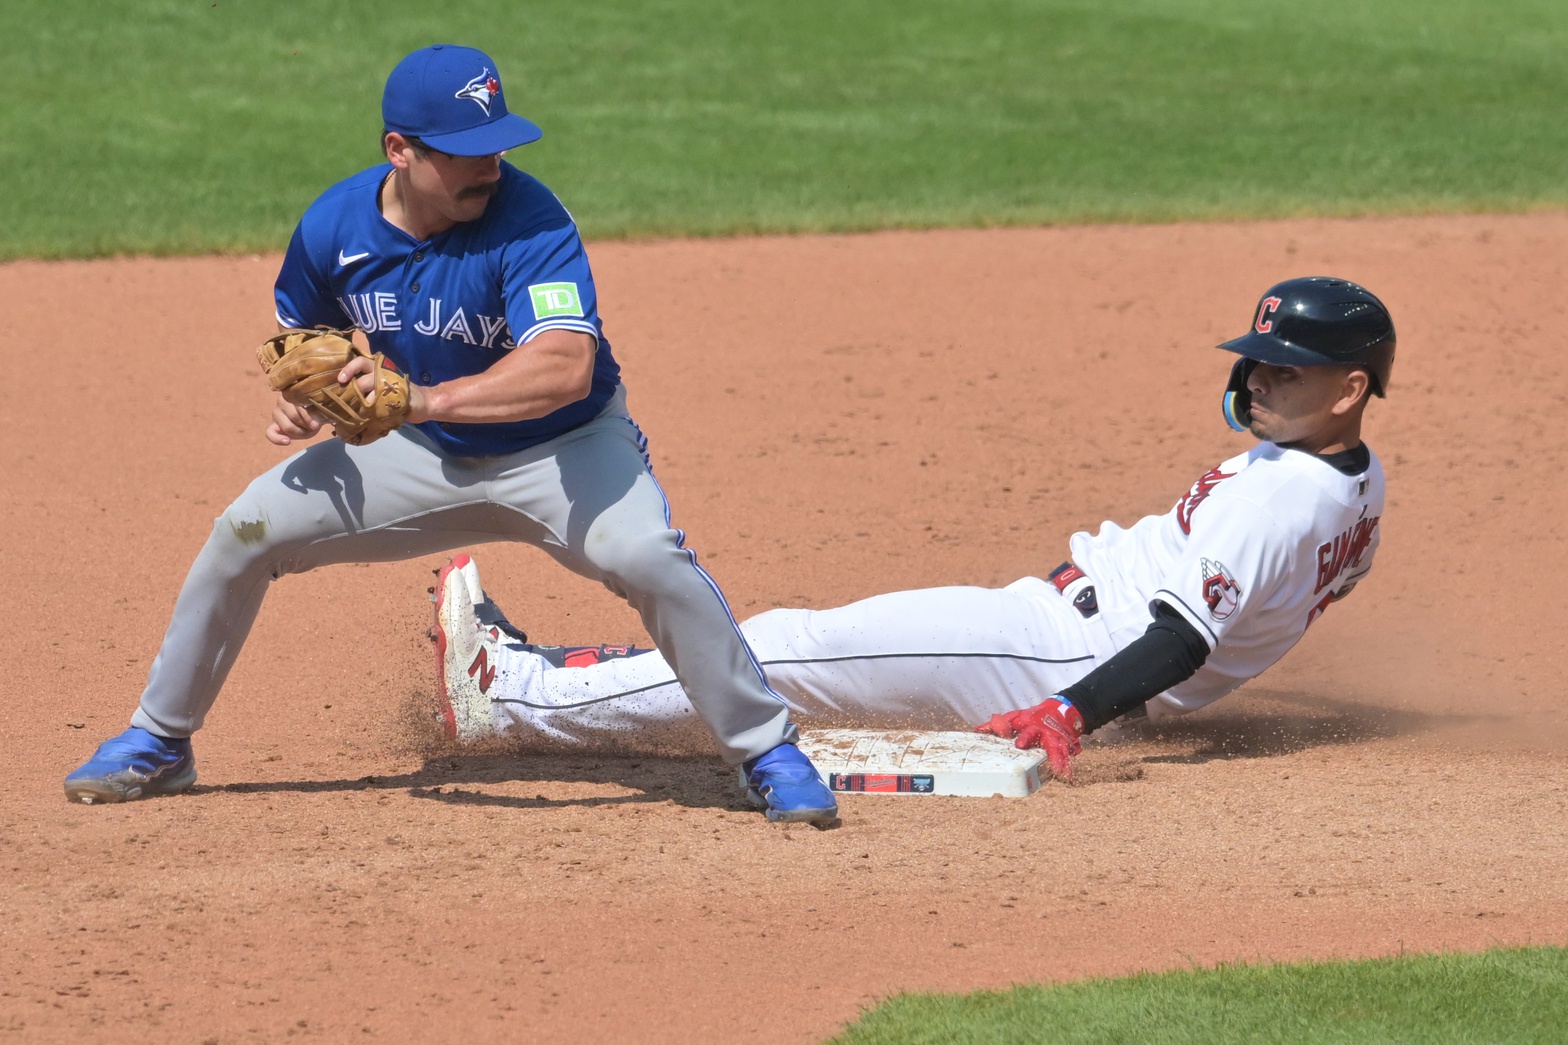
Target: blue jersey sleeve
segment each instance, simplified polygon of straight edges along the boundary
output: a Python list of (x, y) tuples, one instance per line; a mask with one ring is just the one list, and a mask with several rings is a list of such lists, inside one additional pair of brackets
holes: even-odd
[[(277, 320), (283, 327), (300, 328), (329, 327), (335, 329), (347, 329), (355, 325), (331, 291), (324, 273), (327, 264), (307, 249), (303, 222), (295, 229), (274, 287)], [(326, 248), (329, 257), (331, 248), (329, 244)]]
[(584, 246), (570, 216), (557, 204), (558, 212), (527, 236), (509, 244), (503, 254), (502, 277), (508, 327), (516, 344), (522, 344), (549, 329), (577, 330), (601, 339), (601, 328), (597, 311), (597, 295)]

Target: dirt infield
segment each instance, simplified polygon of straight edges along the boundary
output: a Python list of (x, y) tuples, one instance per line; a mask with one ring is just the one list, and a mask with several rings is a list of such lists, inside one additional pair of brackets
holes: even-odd
[[(896, 990), (965, 989), (1228, 961), (1568, 942), (1568, 718), (1563, 714), (1568, 390), (1561, 364), (1568, 278), (1568, 213), (1521, 216), (881, 234), (592, 246), (605, 318), (677, 519), (742, 616), (778, 605), (825, 606), (899, 587), (1004, 583), (1059, 563), (1071, 531), (1167, 509), (1200, 472), (1245, 444), (1219, 418), (1228, 360), (1210, 346), (1243, 330), (1259, 291), (1284, 276), (1333, 273), (1365, 282), (1389, 303), (1401, 336), (1390, 399), (1370, 410), (1367, 440), (1385, 460), (1390, 492), (1377, 568), (1273, 673), (1156, 738), (1086, 753), (1081, 784), (1050, 784), (1030, 800), (847, 797), (840, 828), (776, 827), (740, 807), (731, 772), (700, 750), (689, 759), (458, 751), (440, 746), (432, 723), (427, 589), (439, 559), (336, 569), (281, 580), (197, 745), (202, 782), (190, 796), (107, 807), (68, 806), (60, 779), (129, 718), (184, 574), (218, 511), (281, 452), (261, 438), (268, 405), (250, 347), (268, 332), (275, 257), (0, 265), (0, 293), (12, 313), (0, 541), (7, 552), (4, 734), (16, 771), (0, 794), (0, 1036), (33, 1042), (168, 1040), (815, 1042)], [(498, 545), (477, 550), (487, 583), (508, 613), (544, 641), (634, 641), (643, 633), (625, 606), (529, 549)], [(68, 408), (15, 391), (42, 363), (59, 379), (28, 384), (84, 390)]]

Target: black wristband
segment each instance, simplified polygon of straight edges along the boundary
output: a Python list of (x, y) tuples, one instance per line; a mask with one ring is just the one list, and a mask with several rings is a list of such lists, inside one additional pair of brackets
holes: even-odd
[(1156, 609), (1154, 620), (1144, 634), (1061, 693), (1077, 707), (1084, 720), (1085, 732), (1091, 732), (1110, 721), (1139, 707), (1160, 693), (1191, 677), (1206, 660), (1210, 650), (1206, 640), (1187, 620), (1161, 602)]

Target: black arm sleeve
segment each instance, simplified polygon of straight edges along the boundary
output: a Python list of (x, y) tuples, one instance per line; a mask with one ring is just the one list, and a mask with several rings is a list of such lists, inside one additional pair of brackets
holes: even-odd
[(1138, 707), (1160, 693), (1192, 676), (1205, 661), (1210, 652), (1207, 642), (1186, 619), (1163, 603), (1157, 603), (1153, 621), (1144, 634), (1060, 694), (1076, 706), (1084, 720), (1086, 732), (1091, 732), (1113, 719)]

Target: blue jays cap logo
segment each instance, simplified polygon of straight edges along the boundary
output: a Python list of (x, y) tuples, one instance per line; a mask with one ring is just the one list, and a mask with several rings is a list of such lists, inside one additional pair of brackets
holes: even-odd
[(437, 44), (415, 51), (401, 60), (388, 77), (382, 100), (383, 126), (390, 131), (420, 139), (429, 147), (452, 156), (490, 156), (539, 139), (542, 131), (534, 124), (510, 111), (500, 83), (497, 64), (490, 56), (474, 48)]
[(490, 114), (491, 99), (500, 94), (501, 88), (499, 82), (486, 67), (481, 73), (470, 80), (455, 93), (454, 97), (473, 101), (478, 104), (487, 116)]

